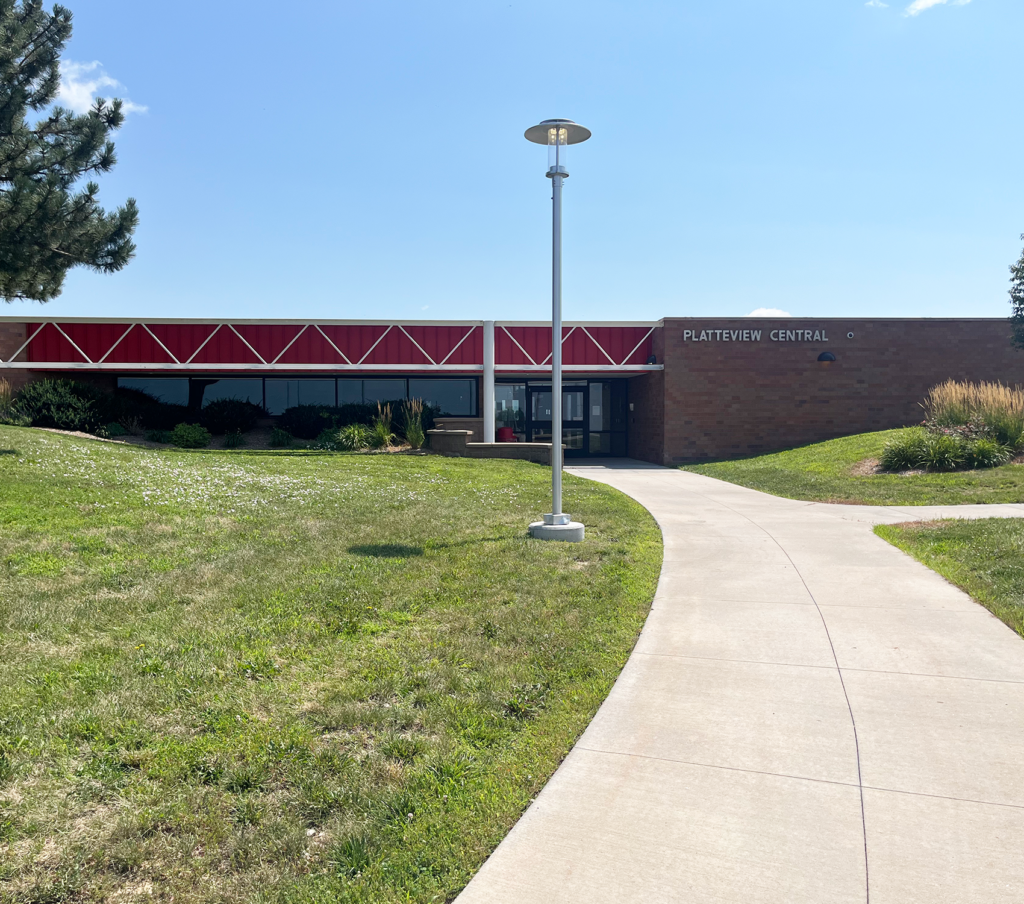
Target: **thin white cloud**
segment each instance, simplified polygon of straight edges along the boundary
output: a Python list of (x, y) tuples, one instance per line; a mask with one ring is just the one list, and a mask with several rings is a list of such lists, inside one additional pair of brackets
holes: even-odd
[(761, 307), (754, 310), (747, 315), (749, 317), (789, 317), (793, 316), (789, 312), (776, 308)]
[(873, 8), (888, 8), (889, 4), (886, 3), (881, 0), (869, 0), (865, 4), (865, 6)]
[(904, 15), (911, 17), (916, 16), (925, 11), (936, 6), (949, 4), (956, 6), (961, 6), (969, 4), (972, 0), (915, 0), (904, 10)]
[(148, 108), (124, 98), (125, 86), (107, 74), (99, 61), (82, 63), (70, 61), (60, 61), (61, 81), (56, 100), (57, 104), (80, 114), (88, 112), (97, 96), (111, 97), (122, 94), (123, 105), (122, 109), (125, 114), (146, 112)]

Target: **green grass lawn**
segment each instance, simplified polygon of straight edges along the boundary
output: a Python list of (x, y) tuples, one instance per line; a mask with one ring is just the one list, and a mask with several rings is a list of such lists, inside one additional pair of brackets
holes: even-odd
[(874, 530), (879, 536), (913, 556), (965, 591), (1013, 629), (1024, 637), (1024, 521), (1016, 519), (981, 519), (969, 521), (940, 521), (877, 526)]
[(1011, 464), (995, 468), (955, 473), (931, 473), (907, 475), (885, 474), (857, 474), (854, 470), (866, 460), (878, 458), (887, 440), (900, 431), (885, 431), (846, 437), (772, 454), (745, 459), (684, 466), (688, 470), (779, 496), (810, 501), (895, 505), (990, 503), (1024, 502), (1024, 466)]
[(591, 718), (629, 654), (653, 598), (661, 560), (661, 536), (641, 506), (605, 486), (566, 476), (566, 508), (587, 523), (587, 542), (566, 545), (525, 539), (526, 524), (548, 508), (550, 470), (525, 463), (474, 461), (423, 456), (157, 451), (0, 426), (0, 899), (7, 901), (425, 902), (451, 900), (528, 805)]

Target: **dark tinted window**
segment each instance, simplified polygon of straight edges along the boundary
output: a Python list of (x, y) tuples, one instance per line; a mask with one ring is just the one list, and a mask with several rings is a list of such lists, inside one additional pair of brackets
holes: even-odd
[(265, 382), (266, 402), (268, 413), (272, 415), (279, 415), (289, 408), (299, 405), (314, 405), (335, 406), (335, 381), (331, 379), (286, 379), (268, 378)]
[(402, 379), (368, 379), (363, 381), (363, 402), (371, 404), (381, 401), (401, 400), (406, 398), (406, 381)]
[(228, 379), (203, 378), (202, 382), (207, 383), (202, 397), (204, 406), (215, 400), (229, 398), (240, 399), (262, 406), (264, 402), (263, 397), (263, 382), (262, 378), (248, 379)]
[(362, 404), (362, 380), (358, 379), (340, 378), (337, 382), (338, 405), (351, 404)]
[(136, 378), (118, 377), (117, 386), (142, 391), (165, 403), (180, 405), (187, 405), (189, 390), (187, 378)]
[(455, 416), (476, 416), (476, 379), (409, 379), (409, 398), (421, 398), (425, 404), (440, 407), (440, 414)]

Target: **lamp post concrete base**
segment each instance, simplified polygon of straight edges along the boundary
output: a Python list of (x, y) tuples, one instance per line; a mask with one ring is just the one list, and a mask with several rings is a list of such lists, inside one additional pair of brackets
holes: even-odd
[(584, 540), (585, 532), (585, 527), (583, 523), (571, 521), (559, 524), (548, 523), (544, 521), (529, 524), (529, 533), (532, 538), (544, 540), (552, 540), (570, 542), (580, 542)]

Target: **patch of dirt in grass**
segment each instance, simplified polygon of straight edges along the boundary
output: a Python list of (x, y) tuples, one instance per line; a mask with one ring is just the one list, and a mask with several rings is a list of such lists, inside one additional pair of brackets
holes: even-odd
[(849, 472), (851, 476), (860, 477), (864, 477), (884, 475), (906, 477), (918, 476), (927, 473), (922, 469), (912, 469), (896, 472), (885, 471), (881, 467), (878, 458), (869, 458), (859, 462), (852, 467)]
[(879, 460), (876, 458), (869, 458), (855, 464), (850, 470), (850, 475), (859, 477), (870, 476), (883, 473), (879, 466)]
[(907, 531), (914, 531), (918, 532), (936, 529), (943, 526), (948, 522), (941, 520), (928, 520), (924, 521), (916, 521), (896, 523), (888, 526), (895, 527)]

